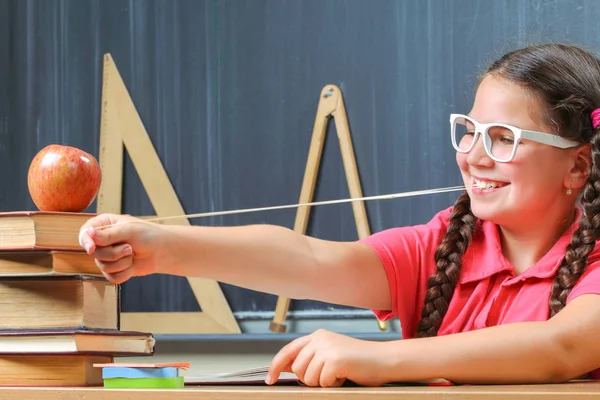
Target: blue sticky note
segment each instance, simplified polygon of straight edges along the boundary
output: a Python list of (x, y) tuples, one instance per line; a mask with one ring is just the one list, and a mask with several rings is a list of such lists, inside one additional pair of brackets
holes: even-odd
[(112, 378), (175, 378), (179, 376), (179, 368), (173, 367), (145, 368), (125, 367), (104, 367), (102, 370), (102, 375), (103, 379)]

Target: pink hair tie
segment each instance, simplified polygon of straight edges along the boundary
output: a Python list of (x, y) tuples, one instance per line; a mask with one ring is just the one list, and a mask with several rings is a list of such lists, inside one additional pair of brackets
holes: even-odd
[(600, 108), (598, 108), (593, 111), (592, 110), (591, 117), (594, 130), (600, 126)]

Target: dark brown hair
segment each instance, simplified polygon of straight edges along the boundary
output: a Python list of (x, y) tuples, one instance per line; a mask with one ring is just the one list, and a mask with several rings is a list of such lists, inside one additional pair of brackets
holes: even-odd
[[(591, 143), (592, 168), (581, 197), (582, 215), (553, 282), (549, 302), (549, 317), (553, 316), (562, 309), (571, 290), (585, 270), (588, 257), (600, 235), (600, 129), (593, 129), (591, 121), (591, 112), (600, 106), (600, 61), (590, 53), (577, 46), (562, 44), (545, 44), (525, 48), (507, 53), (490, 66), (480, 79), (491, 74), (510, 80), (528, 91), (546, 107), (544, 117), (557, 135), (582, 143)], [(429, 279), (422, 315), (417, 327), (417, 337), (436, 336), (448, 308), (459, 277), (462, 259), (475, 231), (477, 219), (470, 210), (470, 199), (466, 191), (457, 200), (452, 211), (447, 232), (435, 253), (436, 272)]]

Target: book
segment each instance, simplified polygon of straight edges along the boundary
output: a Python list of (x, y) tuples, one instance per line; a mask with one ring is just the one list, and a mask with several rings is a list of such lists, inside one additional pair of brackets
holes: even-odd
[(93, 367), (93, 363), (110, 363), (115, 359), (111, 356), (103, 355), (75, 355), (0, 355), (0, 386), (41, 386), (45, 387), (66, 386), (99, 386), (103, 385), (101, 370)]
[[(265, 381), (268, 371), (268, 367), (260, 367), (227, 373), (207, 374), (203, 374), (192, 376), (185, 376), (184, 381), (186, 385), (213, 385), (226, 384), (230, 385), (237, 384), (266, 384)], [(277, 383), (299, 383), (299, 379), (294, 373), (288, 372), (282, 372), (279, 377)]]
[[(260, 367), (228, 373), (206, 374), (191, 376), (185, 376), (184, 381), (185, 385), (193, 386), (194, 385), (259, 385), (263, 384), (266, 385), (265, 381), (269, 367)], [(442, 378), (412, 382), (398, 382), (397, 385), (412, 385), (435, 386), (450, 386), (454, 384), (450, 381)], [(276, 384), (289, 384), (291, 383), (302, 384), (296, 375), (290, 372), (281, 372)], [(350, 381), (346, 381), (345, 386), (360, 386)]]
[(82, 276), (63, 277), (5, 278), (0, 280), (0, 329), (44, 329), (51, 328), (74, 329), (119, 329), (119, 287), (104, 279)]
[(79, 242), (79, 232), (83, 224), (97, 214), (89, 213), (59, 212), (29, 211), (0, 212), (0, 250), (41, 249), (84, 251)]
[(7, 277), (45, 276), (78, 275), (103, 276), (95, 262), (93, 257), (84, 252), (73, 251), (35, 250), (33, 251), (0, 251), (0, 278)]
[(95, 354), (119, 356), (149, 356), (154, 354), (155, 339), (152, 334), (143, 332), (107, 330), (11, 330), (9, 331), (0, 331), (0, 355), (13, 354), (53, 354), (57, 355), (70, 354)]

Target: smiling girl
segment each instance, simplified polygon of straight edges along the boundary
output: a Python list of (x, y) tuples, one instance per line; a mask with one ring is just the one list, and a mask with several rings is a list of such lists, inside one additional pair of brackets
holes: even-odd
[[(379, 385), (390, 382), (443, 378), (462, 383), (526, 383), (563, 382), (580, 376), (600, 377), (595, 371), (600, 366), (600, 251), (595, 247), (600, 233), (600, 63), (595, 57), (578, 47), (554, 44), (524, 48), (501, 57), (481, 76), (472, 108), (450, 116), (449, 140), (456, 148), (456, 158), (466, 189), (453, 206), (438, 213), (426, 224), (385, 230), (357, 242), (333, 242), (305, 236), (279, 226), (208, 227), (159, 225), (122, 215), (98, 215), (81, 229), (80, 242), (111, 282), (121, 283), (132, 277), (156, 273), (202, 277), (295, 299), (311, 299), (370, 309), (382, 320), (399, 317), (404, 339), (386, 342), (365, 341), (321, 330), (288, 343), (273, 359), (267, 383), (274, 382), (281, 371), (293, 371), (308, 386), (338, 386), (348, 379), (363, 385)], [(132, 222), (99, 229), (93, 227), (126, 222)]]

